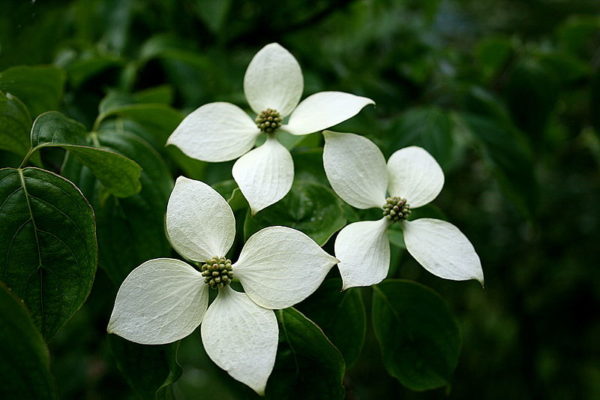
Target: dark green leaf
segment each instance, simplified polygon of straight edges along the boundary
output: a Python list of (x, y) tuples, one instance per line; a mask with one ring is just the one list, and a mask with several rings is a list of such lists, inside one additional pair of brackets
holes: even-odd
[(0, 375), (2, 379), (0, 386), (0, 399), (35, 400), (56, 399), (53, 382), (49, 370), (49, 353), (43, 338), (35, 326), (27, 310), (19, 299), (11, 293), (4, 284), (0, 281)]
[(597, 135), (600, 137), (600, 70), (595, 72), (591, 85), (590, 106), (589, 104), (590, 111), (591, 121)]
[(324, 281), (320, 288), (306, 300), (298, 305), (298, 309), (304, 313), (322, 329), (327, 336), (343, 355), (347, 365), (351, 365), (358, 359), (364, 343), (366, 328), (366, 316), (360, 288), (353, 288), (342, 291), (342, 280), (337, 278)]
[(169, 386), (179, 378), (182, 371), (176, 360), (178, 343), (158, 346), (148, 346), (130, 342), (115, 335), (109, 335), (109, 341), (113, 356), (120, 371), (130, 385), (141, 399), (166, 399), (170, 390)]
[(108, 192), (118, 197), (127, 197), (139, 192), (141, 188), (140, 180), (141, 167), (135, 162), (122, 155), (109, 150), (95, 147), (86, 146), (85, 127), (77, 122), (58, 112), (48, 112), (39, 116), (34, 123), (31, 135), (33, 146), (48, 147), (61, 147), (68, 151), (90, 169), (95, 176), (103, 183)]
[(87, 168), (74, 160), (69, 160), (63, 168), (63, 174), (79, 185), (94, 206), (98, 227), (98, 239), (100, 246), (100, 265), (116, 284), (120, 284), (131, 270), (148, 259), (169, 256), (171, 249), (164, 232), (164, 217), (167, 203), (173, 184), (170, 172), (156, 151), (146, 142), (133, 133), (126, 131), (102, 131), (98, 136), (99, 144), (134, 160), (143, 168), (140, 177), (142, 188), (138, 194), (122, 199), (107, 195), (103, 188)]
[(70, 83), (75, 87), (78, 87), (93, 77), (110, 68), (121, 66), (123, 62), (120, 58), (107, 55), (93, 55), (93, 56), (82, 58), (75, 61), (68, 65), (66, 69)]
[(0, 92), (0, 149), (7, 150), (23, 157), (27, 153), (30, 148), (30, 142), (29, 133), (31, 129), (31, 117), (25, 105), (17, 98), (7, 93)]
[(335, 400), (344, 398), (344, 390), (342, 383), (345, 371), (345, 366), (343, 357), (318, 326), (294, 308), (289, 308), (277, 311), (280, 328), (280, 343), (275, 368), (268, 382), (266, 390), (266, 398), (279, 400), (292, 399), (300, 399), (304, 400), (319, 399)]
[(106, 105), (105, 110), (101, 113), (96, 122), (97, 128), (103, 120), (112, 117), (119, 117), (125, 119), (131, 120), (139, 124), (153, 136), (153, 141), (159, 145), (164, 147), (169, 136), (183, 119), (183, 115), (179, 112), (167, 105), (163, 104), (133, 104), (121, 105), (113, 104), (113, 107)]
[(551, 113), (558, 99), (559, 93), (559, 82), (554, 73), (535, 60), (522, 60), (511, 70), (505, 90), (506, 101), (517, 126), (531, 138), (539, 141), (544, 132)]
[(31, 312), (35, 323), (46, 337), (50, 338), (81, 306), (91, 290), (97, 263), (97, 251), (93, 210), (81, 193), (71, 182), (53, 173), (36, 168), (15, 169), (7, 168), (0, 170), (0, 202), (2, 206), (0, 216), (0, 246), (1, 262), (0, 277), (19, 297), (23, 298)]
[(87, 145), (86, 133), (87, 131), (84, 125), (72, 119), (68, 118), (60, 112), (50, 111), (42, 114), (34, 121), (31, 133), (31, 141), (33, 147), (40, 145), (51, 144)]
[(457, 364), (460, 351), (461, 341), (458, 325), (448, 306), (440, 296), (430, 289), (414, 282), (399, 280), (388, 280), (374, 287), (374, 292), (372, 312), (373, 327), (380, 346), (384, 365), (388, 372), (405, 386), (413, 390), (426, 390), (448, 385), (452, 374)]
[(422, 107), (407, 110), (399, 119), (396, 123), (394, 131), (394, 136), (396, 139), (393, 143), (392, 149), (399, 149), (407, 146), (414, 145), (422, 147), (429, 151), (434, 158), (441, 164), (446, 165), (451, 159), (454, 142), (451, 134), (453, 125), (449, 115), (441, 109), (434, 107)]
[(253, 217), (247, 216), (244, 228), (244, 237), (248, 237), (259, 230), (268, 226), (279, 225), (292, 227), (305, 233), (322, 246), (327, 242), (332, 235), (344, 226), (346, 222), (340, 202), (336, 196), (326, 187), (317, 183), (296, 181), (290, 191), (282, 200), (258, 213)]
[(525, 144), (519, 138), (516, 131), (512, 131), (509, 127), (504, 127), (496, 121), (470, 114), (462, 114), (471, 134), (483, 151), (486, 160), (499, 180), (501, 187), (522, 211), (531, 215), (535, 211), (537, 200), (537, 183), (534, 173), (533, 162)]
[(46, 111), (56, 109), (62, 96), (65, 78), (65, 74), (61, 69), (51, 66), (20, 66), (10, 68), (0, 73), (0, 90), (16, 96), (25, 103), (30, 111), (34, 116)]

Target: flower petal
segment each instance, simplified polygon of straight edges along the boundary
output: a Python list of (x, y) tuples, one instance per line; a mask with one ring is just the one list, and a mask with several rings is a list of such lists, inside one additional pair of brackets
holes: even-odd
[(131, 272), (122, 283), (117, 294), (114, 307), (107, 330), (128, 340), (142, 344), (161, 344), (173, 342), (189, 335), (201, 323), (208, 304), (208, 290), (200, 273), (181, 260), (163, 258), (148, 261), (142, 264)]
[(166, 217), (166, 227), (169, 240), (177, 252), (190, 260), (202, 262), (216, 256), (225, 256), (227, 252), (233, 243), (235, 235), (235, 219), (231, 208), (222, 196), (209, 186), (202, 182), (183, 177), (179, 177), (172, 192), (168, 203)]
[(373, 142), (359, 135), (324, 131), (325, 143), (323, 157), (324, 167), (327, 177), (334, 191), (345, 201), (354, 207), (362, 209), (376, 207), (382, 207), (385, 202), (388, 178), (385, 160), (382, 153)]
[(275, 109), (284, 117), (290, 114), (299, 102), (303, 89), (303, 79), (300, 65), (290, 52), (277, 43), (271, 43), (262, 48), (254, 57), (247, 68), (244, 79), (244, 90), (247, 100), (254, 112), (258, 114), (268, 108)]
[(293, 160), (290, 153), (276, 139), (269, 137), (263, 145), (251, 151), (235, 162), (232, 172), (234, 178), (249, 204), (253, 214), (282, 199), (289, 191), (292, 185), (294, 174)]
[(179, 125), (168, 139), (167, 144), (175, 145), (183, 152), (190, 157), (204, 161), (215, 162), (227, 161), (235, 159), (249, 151), (253, 146), (260, 131), (253, 120), (240, 108), (232, 104), (221, 102), (205, 104), (189, 114)]
[(404, 223), (404, 240), (408, 251), (426, 270), (439, 277), (452, 280), (463, 280), (476, 279), (483, 284), (484, 278), (480, 260), (468, 238), (455, 226), (445, 221), (425, 218)]
[(402, 197), (408, 200), (409, 205), (413, 208), (419, 207), (432, 201), (440, 192), (444, 183), (444, 175), (442, 169), (433, 157), (425, 150), (419, 147), (411, 146), (399, 150), (392, 154), (388, 162), (389, 177), (390, 177), (389, 189), (390, 195)]
[(219, 294), (206, 313), (201, 329), (202, 340), (206, 351), (210, 358), (221, 368), (225, 370), (235, 379), (247, 385), (256, 391), (260, 396), (264, 394), (266, 383), (273, 368), (278, 344), (278, 326), (274, 312), (263, 308), (257, 305), (245, 294), (237, 292), (228, 287), (219, 290)]
[(384, 218), (377, 221), (363, 221), (350, 224), (340, 231), (335, 242), (335, 255), (340, 261), (338, 265), (343, 282), (343, 289), (360, 286), (368, 286), (379, 283), (387, 276), (390, 262), (390, 245), (386, 233), (389, 222)]
[(321, 249), (310, 237), (299, 231), (288, 227), (278, 226), (263, 229), (251, 236), (242, 249), (239, 260), (233, 265), (234, 276), (240, 280), (246, 294), (255, 302), (262, 307), (274, 309), (281, 309), (289, 307), (303, 300), (313, 293), (320, 285), (331, 268), (338, 260)]
[(323, 130), (338, 124), (356, 115), (368, 104), (375, 104), (373, 100), (347, 93), (330, 91), (331, 92), (322, 92), (311, 95), (301, 102), (291, 115), (287, 124), (281, 128), (288, 132), (297, 135), (303, 135)]

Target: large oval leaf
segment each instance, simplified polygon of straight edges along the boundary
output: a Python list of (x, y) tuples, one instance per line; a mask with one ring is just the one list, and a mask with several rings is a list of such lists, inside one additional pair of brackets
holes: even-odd
[(69, 181), (51, 172), (36, 168), (14, 169), (0, 169), (0, 255), (0, 277), (19, 297), (23, 298), (31, 313), (34, 321), (45, 337), (50, 338), (81, 306), (91, 290), (97, 263), (97, 251), (93, 210), (80, 191)]
[(0, 92), (0, 149), (7, 150), (23, 157), (28, 151), (30, 147), (30, 141), (29, 134), (31, 127), (31, 117), (25, 105), (17, 98), (7, 93)]
[(253, 217), (248, 213), (245, 221), (244, 236), (247, 238), (262, 228), (278, 225), (287, 226), (302, 231), (322, 246), (326, 243), (333, 234), (344, 226), (346, 221), (339, 199), (326, 187), (317, 183), (296, 181), (288, 194), (279, 202), (259, 212)]
[(358, 358), (363, 347), (366, 331), (366, 316), (360, 288), (353, 288), (343, 291), (341, 279), (333, 278), (325, 280), (319, 289), (305, 301), (297, 305), (297, 308), (318, 325), (343, 355), (347, 365), (353, 364)]
[(313, 400), (322, 399), (335, 400), (344, 398), (344, 390), (342, 383), (345, 372), (345, 366), (343, 357), (318, 326), (294, 308), (276, 311), (280, 327), (280, 343), (274, 370), (268, 382), (266, 393), (266, 398), (279, 400), (292, 399)]
[(0, 399), (38, 400), (55, 399), (54, 389), (49, 369), (49, 354), (45, 343), (23, 304), (8, 290), (4, 284), (0, 283), (0, 336), (0, 375), (2, 379), (0, 386)]
[(121, 373), (141, 399), (166, 399), (170, 390), (170, 385), (180, 377), (182, 370), (177, 362), (176, 357), (178, 342), (159, 346), (148, 346), (130, 342), (115, 335), (109, 335), (109, 342), (113, 356)]
[(138, 194), (125, 198), (117, 198), (109, 195), (88, 168), (75, 160), (70, 160), (65, 164), (62, 173), (78, 185), (94, 206), (98, 228), (98, 239), (100, 250), (100, 265), (108, 274), (115, 284), (120, 284), (130, 271), (148, 259), (170, 256), (171, 248), (164, 231), (164, 218), (167, 202), (173, 186), (173, 182), (169, 170), (157, 152), (146, 142), (134, 134), (127, 131), (102, 131), (98, 137), (100, 144), (136, 161), (143, 168), (140, 178), (142, 189)]
[(53, 66), (17, 66), (5, 70), (0, 73), (0, 90), (12, 94), (16, 96), (27, 105), (30, 111), (34, 116), (48, 110), (56, 109), (62, 96), (65, 79), (65, 73), (60, 69)]
[(48, 112), (39, 116), (34, 122), (31, 133), (32, 144), (40, 148), (47, 147), (60, 147), (66, 150), (89, 168), (92, 172), (103, 184), (108, 192), (118, 197), (127, 197), (139, 192), (141, 188), (140, 180), (141, 168), (137, 163), (122, 155), (114, 152), (109, 149), (87, 146), (86, 133), (85, 127), (76, 121), (68, 118), (59, 112)]
[(372, 311), (373, 328), (380, 345), (384, 365), (387, 371), (405, 386), (413, 390), (426, 390), (447, 385), (457, 364), (460, 351), (461, 339), (457, 322), (451, 313), (448, 306), (442, 298), (429, 288), (413, 282), (401, 280), (388, 280), (374, 287)]

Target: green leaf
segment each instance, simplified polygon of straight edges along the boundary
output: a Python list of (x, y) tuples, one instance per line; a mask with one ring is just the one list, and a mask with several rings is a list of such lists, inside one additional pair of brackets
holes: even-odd
[(118, 117), (124, 119), (133, 121), (139, 124), (152, 135), (152, 138), (146, 138), (159, 146), (164, 147), (168, 138), (183, 119), (183, 115), (178, 111), (165, 104), (134, 104), (120, 105), (114, 104), (111, 106), (105, 104), (104, 109), (98, 117), (95, 124), (97, 129), (101, 122), (111, 117)]
[(335, 278), (325, 280), (318, 290), (306, 300), (298, 305), (298, 309), (318, 325), (343, 355), (347, 366), (352, 365), (359, 357), (363, 346), (366, 332), (366, 316), (360, 288), (353, 288), (342, 291), (342, 280)]
[(49, 370), (49, 352), (41, 335), (35, 326), (27, 310), (19, 299), (14, 296), (4, 284), (0, 282), (0, 340), (0, 374), (2, 381), (0, 388), (0, 399), (39, 400), (56, 399), (53, 382)]
[(280, 326), (280, 343), (274, 370), (268, 382), (266, 390), (266, 398), (279, 400), (292, 399), (300, 399), (304, 400), (319, 399), (335, 400), (344, 398), (345, 393), (342, 383), (345, 372), (345, 366), (343, 357), (318, 326), (294, 308), (276, 311)]
[(60, 112), (52, 111), (44, 113), (37, 117), (33, 124), (31, 131), (31, 142), (33, 147), (51, 144), (88, 145), (86, 135), (87, 131), (84, 125), (72, 119), (68, 118)]
[(442, 165), (446, 165), (451, 159), (454, 143), (451, 133), (453, 127), (452, 120), (446, 112), (436, 107), (422, 107), (411, 109), (405, 112), (395, 124), (394, 133), (395, 141), (394, 139), (392, 149), (399, 149), (404, 147), (413, 145), (422, 147), (429, 151), (434, 158)]
[(302, 231), (320, 245), (324, 245), (332, 235), (344, 226), (346, 222), (340, 200), (325, 186), (311, 182), (296, 181), (290, 191), (281, 201), (259, 212), (253, 218), (249, 213), (245, 220), (244, 235), (247, 238), (262, 228), (275, 225), (287, 226)]
[(413, 282), (401, 280), (388, 280), (374, 287), (372, 311), (372, 321), (375, 334), (379, 342), (384, 365), (387, 371), (405, 386), (413, 390), (428, 390), (449, 384), (451, 376), (457, 364), (461, 345), (461, 339), (458, 325), (447, 304), (439, 295), (427, 287)]
[(115, 335), (109, 335), (109, 342), (113, 356), (120, 371), (130, 385), (141, 399), (164, 399), (168, 398), (170, 387), (181, 376), (182, 370), (177, 362), (176, 357), (178, 342), (166, 345), (154, 346), (141, 345), (136, 343), (130, 342)]
[(51, 66), (18, 66), (7, 69), (0, 73), (0, 90), (16, 96), (25, 104), (34, 116), (49, 110), (57, 109), (59, 102), (62, 97), (65, 78), (65, 74), (61, 69)]
[(559, 97), (559, 82), (553, 71), (549, 70), (536, 60), (529, 59), (518, 62), (510, 73), (504, 94), (509, 108), (517, 126), (535, 140), (539, 140), (544, 132), (551, 113)]
[(74, 181), (87, 196), (94, 207), (98, 228), (98, 239), (100, 247), (100, 265), (108, 274), (115, 284), (120, 284), (130, 271), (147, 259), (170, 256), (171, 248), (164, 231), (164, 218), (167, 202), (173, 186), (171, 175), (166, 165), (157, 152), (146, 142), (133, 133), (124, 131), (102, 131), (98, 136), (99, 144), (134, 160), (143, 168), (140, 177), (142, 189), (138, 194), (125, 198), (117, 198), (107, 195), (103, 187), (92, 174), (89, 169), (76, 160), (70, 160), (64, 165), (62, 173)]
[(86, 131), (84, 126), (58, 112), (48, 112), (39, 116), (35, 121), (32, 129), (31, 138), (33, 144), (39, 148), (48, 147), (60, 147), (68, 151), (91, 170), (94, 175), (103, 183), (108, 192), (118, 197), (127, 197), (138, 193), (141, 188), (140, 178), (141, 168), (137, 163), (122, 155), (106, 149), (87, 146), (85, 137)]
[(535, 211), (537, 205), (538, 189), (531, 156), (525, 144), (520, 140), (517, 132), (496, 121), (470, 114), (461, 114), (472, 136), (480, 146), (483, 151), (485, 161), (490, 165), (498, 180), (502, 189), (525, 214), (532, 215)]
[(600, 70), (595, 72), (595, 73), (592, 79), (591, 85), (590, 106), (589, 104), (591, 122), (598, 137), (600, 137)]
[(30, 142), (29, 134), (32, 124), (30, 115), (25, 105), (19, 99), (8, 93), (0, 92), (0, 149), (6, 150), (21, 156), (25, 155), (31, 147)]
[(81, 193), (71, 182), (51, 172), (36, 168), (15, 169), (7, 168), (0, 170), (0, 202), (3, 211), (0, 215), (0, 252), (3, 266), (0, 270), (0, 277), (19, 297), (23, 298), (32, 314), (35, 323), (46, 338), (52, 337), (81, 306), (91, 290), (97, 263), (97, 250), (93, 210)]

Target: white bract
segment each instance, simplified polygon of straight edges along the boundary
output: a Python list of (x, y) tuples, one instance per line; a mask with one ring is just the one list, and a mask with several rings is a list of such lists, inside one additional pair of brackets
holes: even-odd
[[(300, 67), (293, 55), (276, 42), (264, 47), (256, 54), (247, 68), (244, 80), (244, 90), (248, 103), (257, 116), (254, 121), (240, 108), (232, 104), (221, 102), (210, 103), (200, 107), (188, 115), (170, 136), (167, 143), (177, 146), (187, 155), (196, 159), (212, 162), (228, 161), (241, 157), (233, 166), (232, 175), (248, 201), (253, 214), (280, 200), (289, 192), (293, 181), (294, 169), (291, 153), (275, 138), (276, 131), (284, 131), (294, 135), (305, 135), (331, 127), (352, 117), (368, 104), (375, 104), (371, 99), (341, 92), (322, 92), (314, 94), (299, 103), (303, 90), (303, 79)], [(266, 134), (266, 141), (258, 148), (251, 150), (261, 134)]]
[[(225, 258), (235, 238), (235, 221), (233, 212), (225, 200), (209, 186), (201, 182), (179, 177), (168, 202), (166, 221), (167, 233), (174, 248), (185, 258), (202, 264), (201, 271), (180, 260), (165, 258), (147, 261), (132, 271), (119, 288), (107, 331), (141, 344), (162, 344), (172, 342), (188, 336), (202, 323), (201, 334), (205, 349), (210, 358), (233, 377), (249, 386), (262, 395), (273, 367), (278, 343), (278, 324), (273, 310), (289, 307), (303, 300), (316, 290), (337, 260), (325, 252), (311, 238), (296, 230), (281, 226), (265, 228), (251, 236), (242, 249), (237, 262), (233, 263)], [(233, 290), (229, 285), (232, 278), (238, 278), (246, 293)], [(219, 289), (215, 301), (208, 307), (210, 287)]]
[(441, 220), (426, 218), (410, 221), (406, 220), (410, 210), (425, 205), (437, 197), (444, 185), (444, 176), (441, 168), (432, 156), (420, 147), (409, 147), (396, 151), (386, 163), (383, 155), (374, 143), (359, 135), (326, 131), (323, 157), (325, 172), (332, 187), (341, 198), (354, 207), (364, 209), (377, 207), (382, 208), (384, 217), (379, 220), (352, 223), (340, 231), (335, 242), (335, 255), (340, 261), (338, 265), (343, 281), (344, 288), (377, 284), (387, 276), (390, 260), (390, 250), (387, 230), (395, 221), (402, 224), (404, 240), (408, 252), (429, 272), (445, 279), (462, 280), (476, 279), (483, 284), (483, 273), (480, 260), (469, 240), (456, 226)]

